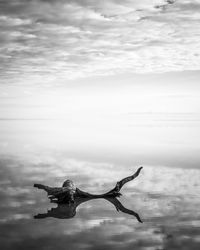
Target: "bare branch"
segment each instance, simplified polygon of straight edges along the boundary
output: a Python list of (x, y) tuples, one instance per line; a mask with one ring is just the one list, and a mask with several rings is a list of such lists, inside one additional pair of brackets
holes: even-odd
[[(136, 178), (139, 174), (142, 168), (141, 166), (134, 174), (123, 179), (119, 181), (113, 189), (108, 192), (101, 194), (91, 194), (87, 192), (81, 190), (77, 188), (73, 190), (68, 187), (51, 187), (40, 184), (34, 184), (34, 187), (45, 190), (47, 193), (51, 201), (59, 203), (72, 202), (74, 202), (74, 198), (93, 198), (91, 199), (100, 198), (118, 197), (122, 194), (119, 192), (123, 186), (124, 185), (128, 182)], [(73, 185), (74, 185), (72, 181), (70, 181)]]
[(143, 167), (140, 167), (134, 174), (130, 176), (125, 178), (118, 182), (117, 183), (115, 187), (115, 188), (108, 192), (108, 194), (111, 193), (116, 192), (118, 193), (121, 189), (123, 186), (123, 185), (132, 180), (136, 178), (139, 174)]

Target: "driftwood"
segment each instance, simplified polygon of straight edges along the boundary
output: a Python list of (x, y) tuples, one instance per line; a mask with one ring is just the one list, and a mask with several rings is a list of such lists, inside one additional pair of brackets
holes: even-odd
[(120, 192), (124, 184), (136, 178), (139, 174), (142, 168), (141, 166), (134, 174), (119, 181), (114, 188), (107, 192), (102, 194), (93, 194), (83, 191), (76, 187), (72, 181), (68, 180), (63, 183), (63, 187), (51, 187), (40, 184), (34, 184), (34, 187), (45, 190), (47, 193), (48, 197), (52, 203), (57, 203), (59, 207), (53, 208), (45, 214), (39, 214), (34, 217), (38, 219), (47, 217), (64, 218), (71, 218), (75, 216), (77, 207), (84, 202), (94, 199), (101, 198), (105, 199), (111, 203), (116, 207), (117, 211), (121, 211), (125, 213), (130, 214), (136, 217), (139, 222), (142, 222), (138, 214), (135, 212), (124, 207), (119, 201), (116, 197), (120, 197), (122, 195)]

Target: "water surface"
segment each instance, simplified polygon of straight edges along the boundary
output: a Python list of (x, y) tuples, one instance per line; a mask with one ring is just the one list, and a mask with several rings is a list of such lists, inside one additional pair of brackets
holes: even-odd
[[(118, 180), (133, 173), (138, 166), (123, 165), (70, 158), (63, 154), (52, 154), (44, 156), (39, 155), (23, 157), (10, 156), (5, 154), (1, 156), (0, 195), (1, 200), (0, 209), (0, 226), (1, 234), (0, 238), (2, 249), (81, 249), (199, 249), (200, 243), (200, 214), (199, 210), (200, 200), (200, 187), (199, 183), (200, 175), (199, 169), (192, 169), (172, 168), (161, 166), (145, 166), (138, 178), (126, 184), (122, 189), (123, 196), (119, 199), (123, 206), (138, 213), (143, 221), (141, 225), (134, 216), (116, 210), (115, 206), (104, 199), (92, 200), (81, 204), (78, 208), (74, 217), (65, 219), (52, 217), (40, 219), (33, 219), (38, 214), (43, 214), (52, 208), (56, 208), (57, 204), (50, 204), (44, 191), (32, 188), (34, 183), (42, 183), (52, 186), (61, 186), (65, 179), (70, 178), (82, 189), (89, 192), (100, 193), (108, 190), (113, 187)], [(61, 218), (66, 213), (63, 208)]]

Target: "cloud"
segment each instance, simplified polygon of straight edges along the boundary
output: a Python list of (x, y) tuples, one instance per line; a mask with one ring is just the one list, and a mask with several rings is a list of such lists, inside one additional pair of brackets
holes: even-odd
[(0, 20), (1, 32), (0, 36), (1, 52), (1, 64), (0, 73), (2, 82), (25, 82), (50, 82), (60, 79), (65, 80), (96, 75), (108, 75), (123, 72), (141, 73), (192, 70), (199, 70), (200, 60), (200, 51), (198, 26), (200, 17), (198, 11), (200, 7), (200, 1), (165, 1), (161, 0), (149, 1), (134, 1), (127, 0), (122, 2), (117, 0), (103, 1), (78, 1), (49, 0), (25, 1), (21, 0), (15, 1), (4, 1), (0, 2)]

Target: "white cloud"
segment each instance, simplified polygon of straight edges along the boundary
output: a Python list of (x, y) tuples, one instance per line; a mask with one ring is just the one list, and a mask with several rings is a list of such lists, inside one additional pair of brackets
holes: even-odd
[(2, 28), (0, 41), (1, 45), (1, 67), (0, 74), (3, 82), (39, 82), (48, 82), (60, 79), (70, 79), (96, 75), (108, 75), (123, 72), (141, 73), (192, 70), (199, 70), (200, 60), (199, 28), (199, 15), (197, 11), (200, 7), (200, 1), (176, 1), (172, 4), (167, 4), (167, 1), (123, 1), (116, 1), (67, 1), (35, 1), (28, 2), (18, 1), (21, 8), (8, 3), (3, 5), (0, 18)]

